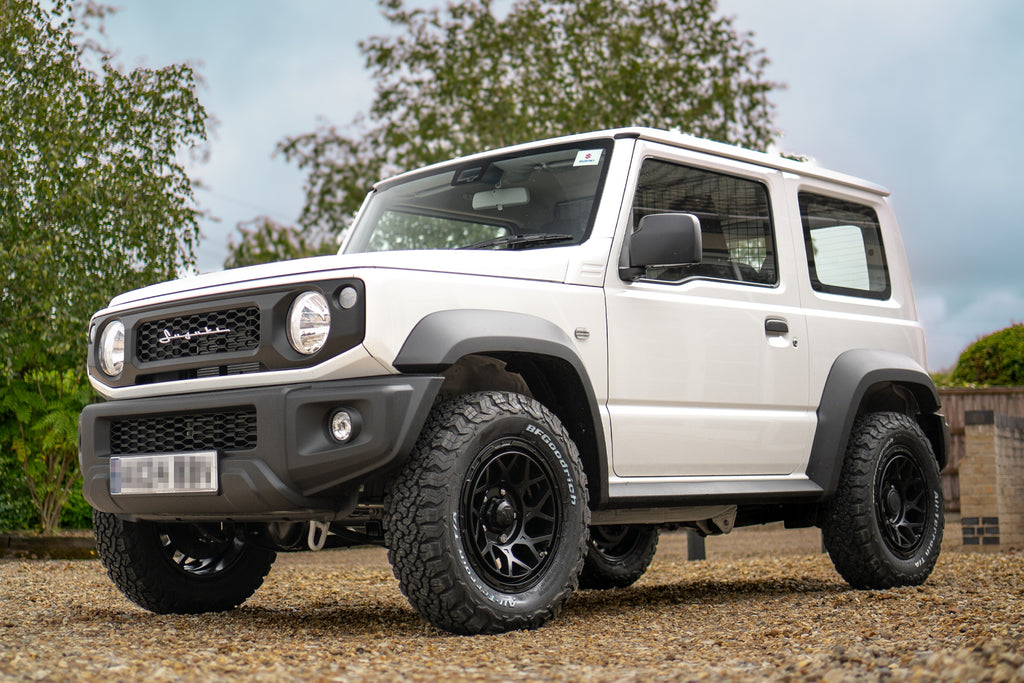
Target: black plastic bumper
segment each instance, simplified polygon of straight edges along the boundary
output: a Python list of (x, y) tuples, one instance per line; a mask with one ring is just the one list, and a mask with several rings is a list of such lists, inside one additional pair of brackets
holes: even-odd
[[(137, 518), (207, 520), (303, 519), (335, 513), (349, 503), (362, 480), (396, 465), (411, 451), (444, 378), (438, 376), (402, 376), (333, 381), (107, 402), (88, 406), (81, 415), (79, 458), (83, 475), (83, 492), (87, 501), (98, 510)], [(215, 494), (180, 494), (110, 495), (111, 424), (154, 418), (164, 424), (193, 424), (195, 415), (209, 423), (210, 417), (229, 410), (256, 410), (255, 446), (239, 450), (218, 449), (219, 489)], [(357, 414), (358, 431), (352, 440), (342, 445), (327, 433), (330, 416), (340, 407)], [(159, 446), (142, 452), (167, 452)]]

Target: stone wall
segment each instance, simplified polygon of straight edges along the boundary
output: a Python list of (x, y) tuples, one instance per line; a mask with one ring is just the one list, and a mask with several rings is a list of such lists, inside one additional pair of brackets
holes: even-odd
[(959, 466), (959, 482), (961, 505), (961, 518), (964, 550), (991, 551), (1013, 548), (1024, 548), (1024, 418), (1007, 416), (986, 410), (964, 412), (965, 455)]

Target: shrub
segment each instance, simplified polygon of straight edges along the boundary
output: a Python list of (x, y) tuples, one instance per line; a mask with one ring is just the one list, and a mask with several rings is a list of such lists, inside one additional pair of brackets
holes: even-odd
[(1015, 386), (1024, 385), (1024, 324), (1018, 323), (981, 338), (967, 348), (961, 355), (950, 379), (955, 384), (991, 385), (996, 386)]

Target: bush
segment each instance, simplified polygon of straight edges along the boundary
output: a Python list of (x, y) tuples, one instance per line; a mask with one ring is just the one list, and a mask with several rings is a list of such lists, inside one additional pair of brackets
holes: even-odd
[[(22, 467), (15, 454), (4, 445), (0, 443), (0, 532), (27, 529), (38, 524), (38, 516), (33, 505), (31, 497), (25, 482)], [(0, 421), (8, 421), (11, 416), (1, 416)], [(0, 425), (0, 434), (9, 425)]]
[[(80, 497), (81, 477), (78, 470), (77, 453), (77, 426), (79, 413), (92, 399), (92, 391), (83, 375), (74, 371), (36, 370), (21, 378), (10, 378), (3, 382), (0, 397), (0, 445), (7, 459), (13, 459), (21, 471), (20, 482), (25, 489), (36, 514), (34, 519), (46, 535), (57, 530), (65, 516), (81, 524), (83, 501), (74, 503), (77, 508), (65, 510), (76, 494)], [(6, 481), (17, 479), (11, 472)]]
[(950, 378), (953, 384), (962, 385), (1016, 386), (1024, 385), (1024, 324), (1018, 323), (981, 338), (970, 346), (962, 353)]

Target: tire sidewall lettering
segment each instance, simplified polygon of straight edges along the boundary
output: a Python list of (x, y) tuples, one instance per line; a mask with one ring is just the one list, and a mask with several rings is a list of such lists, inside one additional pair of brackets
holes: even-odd
[(452, 526), (454, 545), (459, 562), (467, 579), (482, 596), (501, 607), (510, 609), (514, 609), (523, 601), (517, 596), (512, 594), (498, 593), (481, 580), (469, 561), (462, 540), (460, 521), (458, 510), (453, 510), (452, 515)]
[[(938, 530), (941, 524), (942, 512), (942, 504), (940, 491), (934, 489), (930, 491), (928, 511), (924, 531), (926, 538), (910, 558), (902, 558), (897, 556), (882, 539), (881, 520), (875, 517), (874, 524), (877, 530), (880, 549), (889, 556), (894, 566), (903, 566), (909, 574), (919, 570), (927, 564), (939, 537)], [(929, 468), (924, 460), (931, 457), (930, 453), (923, 454), (916, 445), (916, 441), (911, 433), (898, 432), (890, 435), (878, 450), (873, 478), (876, 482), (885, 467), (892, 458), (891, 449), (895, 446), (900, 446), (912, 456), (925, 478), (929, 478)], [(872, 500), (878, 493), (877, 484), (872, 486)], [(874, 500), (871, 506), (876, 507)]]
[(540, 441), (555, 457), (562, 472), (563, 472), (568, 489), (568, 503), (573, 506), (577, 505), (577, 494), (574, 479), (569, 465), (558, 446), (558, 442), (546, 432), (535, 424), (528, 423), (522, 433), (537, 437)]
[(915, 568), (919, 569), (925, 564), (926, 558), (930, 556), (936, 542), (937, 535), (935, 532), (940, 522), (942, 502), (941, 497), (938, 491), (932, 491), (932, 498), (933, 505), (930, 511), (930, 522), (928, 526), (929, 534), (927, 544), (915, 558), (913, 563)]

